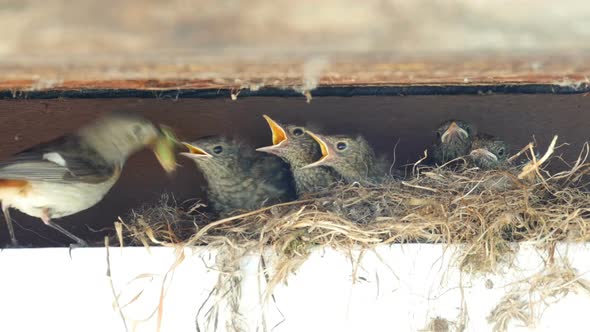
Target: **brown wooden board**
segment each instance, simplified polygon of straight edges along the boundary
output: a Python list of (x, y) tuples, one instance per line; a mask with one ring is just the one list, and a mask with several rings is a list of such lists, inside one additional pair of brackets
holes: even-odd
[(107, 92), (115, 96), (119, 92), (109, 90), (138, 91), (145, 96), (157, 97), (162, 90), (172, 94), (203, 90), (213, 92), (221, 90), (244, 96), (251, 95), (260, 95), (271, 89), (294, 95), (304, 93), (319, 88), (399, 88), (390, 94), (404, 94), (400, 88), (405, 88), (410, 94), (422, 87), (437, 88), (441, 91), (449, 87), (473, 93), (499, 92), (497, 86), (515, 87), (514, 93), (532, 86), (546, 86), (538, 92), (584, 92), (588, 90), (590, 73), (590, 61), (585, 61), (589, 58), (578, 54), (574, 56), (489, 56), (424, 57), (404, 58), (365, 56), (352, 57), (347, 59), (313, 58), (306, 60), (265, 63), (263, 58), (255, 63), (228, 57), (227, 61), (195, 58), (183, 64), (149, 63), (127, 63), (120, 65), (98, 62), (60, 66), (44, 64), (28, 66), (0, 65), (0, 90), (4, 98), (28, 98), (48, 95), (42, 93), (48, 91), (58, 96), (89, 95), (97, 91)]
[[(0, 158), (4, 158), (24, 148), (72, 130), (105, 112), (117, 110), (140, 111), (155, 122), (169, 124), (183, 140), (213, 134), (239, 135), (258, 147), (270, 142), (270, 133), (260, 114), (267, 114), (284, 122), (314, 123), (328, 133), (357, 133), (365, 135), (378, 152), (386, 154), (391, 161), (395, 149), (397, 165), (416, 160), (435, 137), (433, 131), (439, 122), (450, 117), (463, 118), (476, 124), (479, 130), (504, 137), (513, 147), (520, 148), (535, 138), (543, 152), (553, 135), (559, 134), (559, 142), (567, 142), (572, 144), (557, 150), (568, 161), (574, 160), (582, 145), (588, 138), (590, 98), (580, 94), (561, 95), (550, 94), (510, 95), (387, 96), (383, 97), (358, 96), (349, 98), (335, 97), (317, 97), (308, 105), (304, 97), (296, 98), (254, 97), (233, 101), (228, 98), (204, 99), (144, 99), (140, 98), (94, 99), (14, 100), (0, 100)], [(151, 153), (145, 151), (128, 161), (120, 181), (101, 203), (85, 212), (57, 221), (63, 226), (89, 240), (99, 241), (118, 216), (124, 217), (131, 209), (154, 201), (164, 192), (173, 192), (178, 201), (201, 198), (202, 177), (188, 160), (180, 159), (182, 166), (174, 177), (167, 177)], [(15, 212), (13, 215), (17, 222), (17, 235), (23, 243), (38, 246), (53, 246), (68, 243), (66, 239), (36, 220)], [(0, 221), (0, 244), (7, 243), (8, 237), (4, 223)]]

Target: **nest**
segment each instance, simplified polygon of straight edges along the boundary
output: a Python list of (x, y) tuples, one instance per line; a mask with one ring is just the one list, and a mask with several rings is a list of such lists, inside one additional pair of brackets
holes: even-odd
[[(495, 271), (500, 265), (510, 263), (519, 241), (533, 243), (540, 248), (551, 250), (557, 241), (586, 242), (590, 239), (590, 195), (584, 188), (583, 178), (590, 166), (586, 161), (590, 149), (586, 143), (577, 161), (565, 171), (550, 174), (545, 167), (553, 160), (562, 160), (553, 156), (555, 139), (546, 154), (539, 160), (530, 145), (518, 153), (530, 155), (529, 163), (500, 170), (484, 171), (474, 168), (445, 165), (436, 168), (414, 165), (412, 177), (404, 181), (386, 181), (375, 185), (344, 184), (323, 192), (310, 195), (298, 201), (280, 204), (214, 221), (206, 213), (198, 213), (200, 204), (186, 209), (169, 197), (164, 197), (158, 205), (139, 209), (126, 221), (118, 225), (119, 241), (133, 244), (182, 246), (207, 245), (220, 250), (219, 263), (225, 271), (232, 268), (239, 269), (238, 261), (247, 254), (258, 253), (262, 256), (271, 254), (272, 263), (264, 267), (269, 297), (274, 286), (287, 280), (288, 276), (303, 263), (314, 247), (331, 247), (348, 253), (352, 249), (370, 249), (379, 244), (402, 243), (441, 243), (461, 247), (456, 263), (464, 272), (475, 273)], [(520, 304), (521, 299), (507, 297), (505, 303)], [(220, 280), (219, 292), (228, 286), (221, 287), (224, 281)], [(499, 308), (495, 316), (502, 316)]]
[(343, 184), (326, 191), (307, 196), (300, 200), (276, 205), (214, 221), (208, 213), (198, 212), (202, 204), (198, 202), (188, 208), (176, 203), (171, 196), (166, 195), (155, 205), (137, 209), (128, 219), (132, 222), (119, 225), (119, 234), (128, 244), (159, 245), (200, 245), (221, 246), (226, 244), (249, 251), (270, 246), (276, 254), (289, 258), (305, 257), (313, 246), (327, 246), (349, 250), (354, 247), (370, 248), (378, 244), (399, 243), (440, 243), (465, 245), (465, 254), (459, 262), (463, 268), (473, 271), (489, 271), (509, 257), (513, 247), (511, 243), (524, 241), (546, 246), (561, 240), (584, 242), (590, 240), (590, 193), (584, 190), (581, 182), (590, 165), (585, 163), (588, 152), (587, 144), (574, 165), (567, 171), (551, 174), (543, 169), (553, 151), (555, 140), (548, 152), (540, 161), (533, 156), (528, 165), (484, 172), (476, 168), (443, 166), (436, 168), (416, 166), (413, 177), (405, 181), (385, 181), (376, 185)]
[(541, 317), (544, 311), (552, 304), (556, 303), (570, 293), (575, 293), (582, 291), (588, 295), (590, 292), (590, 283), (579, 277), (577, 271), (572, 268), (567, 260), (563, 260), (549, 266), (544, 270), (517, 282), (513, 283), (512, 288), (500, 301), (492, 311), (487, 318), (488, 322), (493, 325), (493, 331), (508, 331), (510, 323), (515, 321), (530, 328), (534, 328), (536, 323)]

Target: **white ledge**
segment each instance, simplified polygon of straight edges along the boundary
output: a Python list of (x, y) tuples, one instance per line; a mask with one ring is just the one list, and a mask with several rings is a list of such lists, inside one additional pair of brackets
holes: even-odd
[[(486, 318), (506, 293), (516, 288), (527, 289), (526, 280), (544, 268), (545, 252), (539, 252), (531, 246), (522, 245), (516, 257), (514, 266), (497, 275), (487, 274), (472, 275), (460, 272), (455, 263), (457, 252), (442, 245), (408, 244), (386, 246), (364, 253), (358, 266), (348, 255), (329, 249), (315, 251), (288, 281), (288, 285), (279, 285), (274, 291), (275, 298), (261, 307), (259, 300), (266, 286), (259, 273), (259, 256), (253, 255), (241, 260), (241, 328), (250, 331), (310, 331), (424, 331), (432, 318), (441, 317), (458, 324), (463, 318), (467, 331), (488, 331), (492, 329)], [(113, 292), (107, 273), (106, 248), (74, 249), (69, 256), (68, 249), (10, 249), (0, 251), (0, 297), (0, 331), (125, 331), (123, 321), (118, 311), (113, 308)], [(143, 248), (110, 248), (110, 264), (114, 287), (117, 293), (122, 292), (119, 301), (123, 306), (143, 290), (143, 294), (122, 309), (129, 331), (157, 331), (157, 313), (142, 323), (158, 306), (163, 278), (178, 258), (172, 248), (152, 248), (150, 252)], [(185, 258), (168, 276), (162, 310), (161, 331), (196, 331), (195, 316), (217, 283), (219, 275), (215, 267), (216, 251), (200, 247), (184, 250)], [(535, 324), (536, 330), (578, 330), (588, 327), (585, 314), (590, 306), (590, 297), (584, 290), (569, 293), (557, 302), (535, 307), (533, 314), (540, 318)], [(566, 258), (582, 279), (590, 269), (590, 245), (559, 244), (555, 256), (558, 261)], [(205, 313), (216, 300), (210, 298), (198, 318), (201, 331), (214, 330), (205, 324)], [(225, 331), (229, 314), (222, 304), (217, 331)], [(510, 331), (527, 330), (520, 321), (510, 324)]]

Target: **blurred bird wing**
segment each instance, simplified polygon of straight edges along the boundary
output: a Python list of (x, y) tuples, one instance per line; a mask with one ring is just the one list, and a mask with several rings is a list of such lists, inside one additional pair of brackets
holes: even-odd
[(39, 180), (55, 182), (75, 182), (98, 183), (105, 181), (113, 176), (116, 168), (105, 161), (97, 152), (83, 146), (79, 139), (74, 136), (63, 136), (47, 143), (43, 143), (18, 153), (9, 160), (0, 163), (0, 178), (22, 180)]

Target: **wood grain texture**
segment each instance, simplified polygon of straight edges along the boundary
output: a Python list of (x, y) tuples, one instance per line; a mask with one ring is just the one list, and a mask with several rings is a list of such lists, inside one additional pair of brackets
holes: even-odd
[(4, 0), (0, 4), (0, 57), (0, 90), (11, 91), (16, 95), (21, 91), (96, 89), (254, 89), (269, 87), (310, 90), (318, 86), (346, 86), (450, 84), (473, 85), (506, 83), (521, 84), (534, 83), (577, 86), (587, 83), (590, 71), (587, 59), (590, 50), (585, 41), (590, 40), (590, 8), (585, 0), (575, 0), (562, 3), (553, 1), (461, 0), (434, 2), (427, 0), (323, 0), (277, 1), (255, 0), (126, 0), (35, 1), (29, 0)]
[[(255, 91), (265, 88), (292, 89), (301, 93), (323, 87), (379, 87), (402, 86), (481, 86), (516, 85), (541, 84), (568, 88), (572, 91), (586, 91), (590, 82), (590, 63), (584, 55), (577, 54), (570, 56), (525, 56), (515, 57), (499, 56), (493, 57), (479, 55), (447, 58), (443, 56), (431, 58), (417, 57), (386, 57), (361, 56), (344, 59), (311, 58), (306, 60), (289, 60), (285, 62), (262, 64), (233, 58), (205, 62), (197, 57), (184, 64), (154, 64), (130, 62), (114, 67), (98, 62), (84, 65), (72, 64), (65, 66), (39, 65), (27, 67), (17, 67), (0, 64), (0, 90), (9, 91), (8, 97), (21, 97), (32, 91), (123, 90), (127, 89), (151, 91), (155, 98), (161, 90), (181, 93), (188, 90), (229, 89), (239, 97), (240, 90)], [(196, 67), (193, 63), (201, 63)]]

